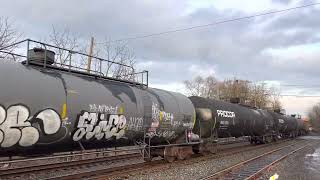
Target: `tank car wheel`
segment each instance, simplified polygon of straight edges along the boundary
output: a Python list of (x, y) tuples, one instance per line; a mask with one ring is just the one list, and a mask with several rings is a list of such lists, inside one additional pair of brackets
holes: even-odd
[(152, 160), (152, 157), (146, 157), (145, 156), (144, 161), (149, 162), (153, 161)]
[(254, 144), (256, 142), (254, 140), (250, 139), (250, 144)]
[(178, 153), (177, 158), (178, 160), (182, 160), (186, 159), (186, 155), (185, 157), (182, 153)]
[(177, 158), (173, 156), (166, 156), (164, 157), (165, 161), (166, 161), (170, 163), (171, 163)]
[(210, 153), (215, 154), (218, 152), (218, 144), (214, 144), (216, 143), (212, 144), (210, 144), (212, 145), (208, 148)]

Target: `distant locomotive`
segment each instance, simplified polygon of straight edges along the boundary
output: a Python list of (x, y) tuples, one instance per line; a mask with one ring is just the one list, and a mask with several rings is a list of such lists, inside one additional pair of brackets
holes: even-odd
[[(70, 50), (63, 49), (39, 42), (30, 40), (24, 40), (28, 43), (27, 56), (23, 56), (24, 62), (16, 62), (4, 59), (0, 61), (0, 156), (52, 153), (64, 151), (137, 145), (141, 145), (144, 158), (148, 160), (155, 156), (162, 156), (168, 161), (188, 158), (192, 154), (207, 151), (215, 152), (218, 137), (229, 137), (250, 136), (251, 143), (266, 143), (276, 140), (280, 137), (293, 137), (301, 134), (302, 121), (295, 118), (268, 111), (246, 107), (241, 105), (193, 96), (189, 98), (181, 94), (147, 87), (147, 84), (116, 78), (107, 77), (101, 70), (101, 62), (116, 63), (97, 58), (100, 62), (100, 69), (98, 73), (71, 66), (71, 62), (61, 65), (56, 62), (54, 52), (46, 49), (49, 47), (67, 51), (72, 55), (77, 53)], [(29, 48), (29, 43), (36, 43), (40, 44), (46, 48)], [(16, 54), (10, 53), (14, 58)]]

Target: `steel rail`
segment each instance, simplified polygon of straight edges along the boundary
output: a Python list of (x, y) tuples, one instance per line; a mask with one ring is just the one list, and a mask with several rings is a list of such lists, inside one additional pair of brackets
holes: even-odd
[(310, 144), (306, 145), (293, 151), (292, 151), (289, 153), (279, 158), (266, 166), (258, 171), (249, 177), (245, 179), (247, 180), (251, 180), (256, 178), (267, 169), (273, 165), (279, 162), (289, 156), (309, 146), (309, 145)]
[(134, 154), (130, 154), (115, 156), (109, 157), (105, 157), (93, 159), (88, 159), (75, 161), (65, 162), (61, 162), (50, 164), (38, 165), (27, 167), (12, 169), (7, 170), (3, 171), (0, 172), (0, 179), (5, 178), (7, 178), (13, 176), (20, 176), (28, 174), (34, 174), (36, 175), (37, 173), (46, 172), (51, 170), (71, 168), (79, 168), (79, 166), (89, 165), (94, 163), (107, 162), (114, 162), (124, 160), (140, 158), (141, 157), (140, 153), (136, 153)]
[[(289, 145), (288, 145), (272, 150), (265, 153), (252, 158), (248, 160), (243, 161), (232, 166), (219, 171), (215, 173), (205, 177), (201, 178), (201, 180), (205, 180), (214, 179), (222, 176), (230, 172), (235, 169), (239, 168), (249, 163), (266, 156), (276, 152), (292, 146), (299, 144), (299, 143), (295, 142), (297, 143), (293, 143)], [(302, 147), (304, 148), (309, 145), (309, 144)]]
[[(36, 161), (43, 160), (49, 160), (61, 158), (67, 158), (88, 155), (94, 155), (98, 156), (99, 154), (110, 153), (131, 152), (130, 151), (142, 150), (144, 148), (134, 148), (130, 149), (126, 149), (110, 150), (106, 150), (90, 152), (79, 152), (77, 153), (69, 152), (74, 154), (62, 154), (50, 156), (44, 157), (28, 158), (13, 160), (0, 161), (0, 166), (6, 164), (10, 164), (24, 162)], [(0, 167), (0, 172), (8, 169), (1, 169)], [(30, 167), (30, 165), (27, 166)]]
[[(248, 151), (255, 151), (253, 150), (269, 147), (276, 144), (285, 142), (290, 140), (285, 139), (287, 140), (283, 140), (273, 143), (255, 146), (250, 145), (252, 144), (241, 146), (225, 148), (224, 150), (229, 150), (226, 152), (224, 151), (220, 153), (201, 156), (198, 156), (198, 154), (195, 154), (192, 159), (190, 159), (187, 161), (179, 161), (173, 162), (174, 166), (195, 164), (203, 161), (206, 160), (224, 157), (235, 154), (237, 154)], [(149, 168), (155, 168), (157, 169), (152, 171), (158, 171), (159, 169), (163, 169), (162, 166), (166, 166), (171, 167), (172, 163), (168, 164), (168, 163), (161, 162), (161, 160), (157, 160), (156, 162), (152, 161), (149, 165), (150, 162), (136, 166), (123, 169), (119, 169), (109, 172), (105, 172), (101, 171), (95, 176), (89, 178), (92, 179), (99, 180), (113, 178), (117, 179), (119, 176), (123, 176), (130, 175), (130, 173), (138, 172), (143, 171)], [(78, 177), (75, 176), (71, 178), (80, 178), (80, 176)], [(220, 146), (229, 145), (231, 144), (224, 144)], [(122, 177), (119, 178), (122, 179)]]

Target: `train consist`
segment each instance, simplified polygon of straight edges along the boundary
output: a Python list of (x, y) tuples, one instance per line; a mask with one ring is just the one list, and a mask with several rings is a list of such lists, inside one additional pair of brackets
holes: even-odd
[[(0, 156), (17, 155), (29, 155), (86, 149), (117, 147), (135, 145), (141, 146), (144, 158), (148, 160), (155, 156), (162, 156), (168, 161), (188, 158), (192, 153), (215, 152), (217, 143), (219, 137), (231, 137), (250, 136), (251, 143), (267, 143), (281, 138), (298, 136), (303, 133), (303, 120), (277, 113), (216, 100), (193, 96), (187, 97), (181, 94), (147, 87), (146, 84), (113, 78), (109, 78), (103, 75), (84, 71), (67, 66), (57, 66), (53, 51), (35, 48), (30, 50), (28, 45), (28, 53), (23, 62), (1, 59), (0, 66)], [(40, 43), (48, 47), (57, 48), (53, 46)]]

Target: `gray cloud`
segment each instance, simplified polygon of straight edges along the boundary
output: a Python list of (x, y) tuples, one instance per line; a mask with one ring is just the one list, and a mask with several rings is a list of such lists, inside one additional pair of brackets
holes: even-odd
[[(205, 70), (213, 69), (217, 76), (222, 79), (228, 77), (237, 76), (254, 81), (267, 80), (276, 80), (289, 83), (301, 82), (305, 84), (320, 83), (318, 67), (319, 54), (315, 54), (312, 58), (304, 63), (299, 63), (300, 59), (293, 58), (291, 63), (279, 67), (276, 62), (280, 62), (283, 60), (264, 52), (268, 49), (275, 49), (320, 42), (319, 32), (320, 26), (316, 17), (320, 16), (320, 10), (316, 7), (291, 12), (278, 15), (268, 16), (199, 29), (131, 41), (129, 43), (135, 50), (136, 55), (140, 68), (146, 67), (150, 70), (151, 80), (155, 83), (181, 82), (186, 79), (190, 79), (193, 75), (197, 74), (197, 68), (200, 74)], [(48, 1), (36, 0), (31, 2), (12, 0), (2, 2), (0, 9), (0, 16), (8, 16), (15, 20), (16, 24), (23, 30), (25, 35), (39, 39), (47, 36), (52, 24), (59, 28), (67, 27), (85, 40), (93, 35), (102, 42), (105, 37), (115, 39), (170, 30), (215, 22), (224, 19), (245, 16), (245, 12), (233, 11), (219, 11), (213, 7), (198, 9), (190, 14), (186, 13), (187, 3), (181, 0), (173, 2), (169, 0), (161, 1), (103, 1), (98, 3), (84, 0), (72, 1)], [(272, 0), (281, 3), (290, 3), (290, 0)], [(150, 61), (154, 62), (146, 65)]]
[(284, 4), (288, 4), (293, 0), (272, 0), (272, 2), (277, 3)]

